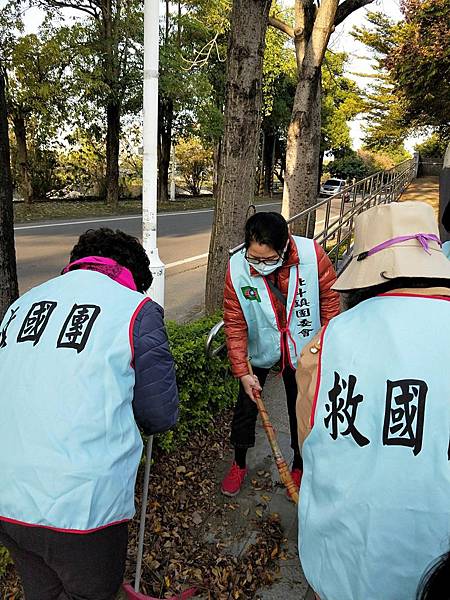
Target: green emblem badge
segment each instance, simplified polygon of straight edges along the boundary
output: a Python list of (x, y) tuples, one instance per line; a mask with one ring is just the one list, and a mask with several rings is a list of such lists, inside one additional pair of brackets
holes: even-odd
[(247, 300), (261, 302), (261, 298), (260, 297), (257, 288), (255, 288), (250, 286), (246, 286), (241, 288), (243, 295)]

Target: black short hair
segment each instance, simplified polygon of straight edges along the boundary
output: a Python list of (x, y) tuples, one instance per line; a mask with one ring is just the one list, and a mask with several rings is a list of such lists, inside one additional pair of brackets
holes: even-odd
[(278, 254), (282, 253), (288, 240), (289, 235), (288, 224), (281, 214), (274, 212), (260, 212), (251, 216), (247, 221), (245, 227), (245, 247), (248, 249), (251, 243), (254, 242), (267, 245), (273, 248)]
[(417, 600), (443, 600), (450, 597), (449, 594), (450, 568), (450, 553), (447, 553), (431, 566), (431, 567), (424, 575), (418, 589), (417, 596)]
[(450, 288), (450, 279), (426, 278), (421, 278), (399, 277), (378, 285), (362, 288), (342, 292), (344, 300), (344, 304), (346, 309), (352, 308), (358, 304), (373, 297), (390, 292), (397, 289), (407, 288), (420, 289), (435, 287), (443, 287)]
[(71, 251), (70, 263), (89, 256), (103, 256), (114, 260), (122, 266), (130, 270), (132, 274), (138, 291), (144, 292), (150, 288), (153, 278), (149, 267), (150, 263), (149, 259), (143, 247), (138, 239), (119, 230), (114, 231), (108, 228), (99, 228), (98, 230), (90, 229), (81, 235), (77, 243)]

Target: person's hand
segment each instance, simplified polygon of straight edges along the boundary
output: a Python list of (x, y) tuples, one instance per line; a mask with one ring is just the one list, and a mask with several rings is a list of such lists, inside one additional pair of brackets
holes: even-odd
[(254, 401), (255, 401), (253, 393), (254, 390), (259, 391), (263, 391), (259, 383), (257, 376), (248, 374), (240, 378), (243, 387), (248, 396)]

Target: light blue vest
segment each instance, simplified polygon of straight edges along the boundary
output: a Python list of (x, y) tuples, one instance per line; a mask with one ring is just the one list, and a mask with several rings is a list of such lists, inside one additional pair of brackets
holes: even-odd
[(321, 600), (414, 600), (421, 576), (431, 563), (450, 548), (450, 473), (449, 454), (450, 418), (450, 374), (448, 366), (450, 331), (450, 301), (429, 298), (384, 296), (368, 300), (332, 320), (326, 329), (322, 349), (320, 385), (313, 427), (303, 446), (304, 470), (299, 508), (299, 550), (304, 573)]
[(444, 253), (446, 257), (450, 259), (450, 241), (446, 241), (448, 242), (444, 242), (442, 246), (442, 250)]
[(33, 289), (18, 299), (7, 312), (0, 329), (0, 518), (65, 530), (83, 532), (132, 518), (134, 514), (134, 486), (142, 449), (142, 442), (132, 411), (133, 390), (135, 381), (130, 343), (130, 321), (145, 297), (115, 282), (105, 275), (87, 270), (77, 270), (51, 280)]
[[(271, 368), (280, 360), (282, 331), (278, 321), (276, 312), (272, 304), (268, 285), (265, 277), (251, 275), (250, 266), (245, 257), (245, 248), (231, 257), (230, 270), (231, 279), (248, 326), (248, 350), (252, 365), (263, 368)], [(317, 258), (313, 240), (301, 237), (293, 236), (298, 251), (300, 264), (290, 268), (290, 274), (286, 309), (288, 317), (287, 337), (288, 341), (288, 355), (291, 367), (296, 368), (301, 349), (308, 343), (320, 328), (320, 306)]]

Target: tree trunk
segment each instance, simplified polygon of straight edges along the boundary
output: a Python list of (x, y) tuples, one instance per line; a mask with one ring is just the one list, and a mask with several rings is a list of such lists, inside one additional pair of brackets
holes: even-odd
[(33, 200), (33, 191), (29, 164), (25, 119), (21, 114), (18, 113), (12, 116), (15, 137), (17, 146), (17, 159), (20, 177), (20, 191), (23, 197), (25, 204), (31, 204)]
[(121, 109), (119, 103), (111, 102), (107, 104), (107, 126), (106, 149), (106, 192), (108, 205), (116, 207), (119, 201), (119, 160), (120, 138), (120, 119)]
[(171, 151), (173, 116), (173, 102), (170, 100), (160, 100), (159, 104), (158, 121), (159, 134), (158, 137), (158, 202), (168, 202), (169, 198), (169, 174)]
[(320, 150), (319, 159), (318, 177), (317, 188), (318, 194), (320, 191), (321, 180), (323, 173), (324, 153), (324, 150)]
[(222, 142), (223, 138), (221, 137), (215, 145), (213, 155), (214, 170), (213, 177), (213, 195), (215, 199), (217, 196), (218, 174), (221, 155), (222, 149)]
[[(294, 101), (293, 113), (288, 131), (285, 179), (282, 212), (285, 218), (289, 218), (314, 205), (317, 201), (317, 187), (319, 168), (319, 157), (321, 122), (321, 83), (320, 66), (310, 69), (304, 68), (301, 74)], [(306, 219), (302, 219), (295, 222), (292, 227), (293, 232), (300, 235), (307, 235), (312, 236), (314, 231), (313, 218), (311, 222), (310, 230), (306, 233)]]
[(223, 142), (219, 165), (215, 214), (210, 245), (207, 275), (205, 305), (209, 313), (222, 306), (224, 282), (228, 260), (228, 250), (243, 240), (243, 226), (245, 222), (248, 206), (253, 203), (260, 127), (262, 71), (266, 32), (271, 0), (234, 0), (231, 17), (231, 28), (227, 58), (227, 76)]
[(257, 195), (261, 197), (264, 193), (265, 169), (265, 162), (264, 158), (265, 154), (266, 139), (266, 135), (264, 131), (262, 131), (261, 134), (260, 155), (259, 160), (258, 181), (257, 190)]
[[(271, 24), (294, 39), (299, 80), (297, 86), (292, 116), (288, 131), (285, 178), (282, 213), (286, 217), (290, 217), (316, 204), (319, 173), (320, 136), (321, 117), (320, 113), (321, 91), (321, 67), (331, 32), (350, 15), (374, 0), (322, 0), (316, 4), (311, 0), (295, 0), (295, 27), (293, 28), (275, 18), (271, 18)], [(306, 232), (306, 219), (294, 222), (293, 231), (298, 234), (313, 236), (315, 218), (310, 218), (310, 230)]]
[(8, 307), (18, 296), (18, 288), (14, 239), (13, 196), (12, 180), (10, 164), (10, 153), (8, 132), (7, 109), (5, 94), (5, 83), (3, 75), (0, 71), (0, 322), (6, 312)]
[(276, 136), (272, 133), (267, 133), (266, 136), (265, 150), (264, 157), (264, 194), (272, 196), (273, 192), (273, 174), (274, 168), (275, 148)]

